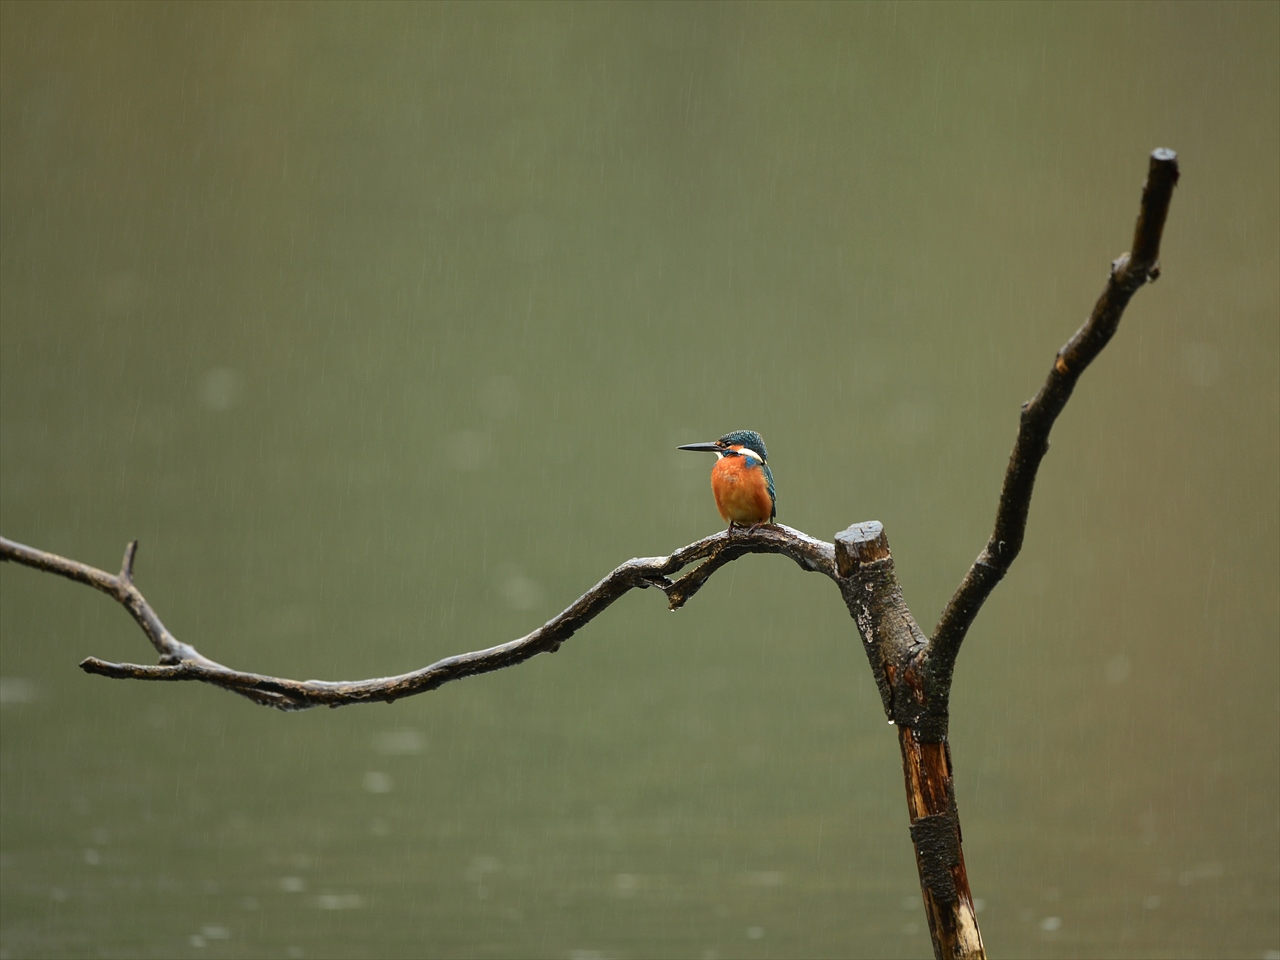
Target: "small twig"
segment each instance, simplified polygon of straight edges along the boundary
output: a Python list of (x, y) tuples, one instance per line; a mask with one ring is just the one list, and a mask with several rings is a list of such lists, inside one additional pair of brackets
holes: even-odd
[[(299, 710), (321, 705), (333, 707), (359, 703), (390, 702), (434, 689), (447, 682), (511, 666), (541, 653), (553, 651), (630, 589), (656, 587), (665, 593), (671, 610), (679, 609), (723, 565), (747, 553), (775, 553), (790, 557), (801, 567), (836, 579), (833, 545), (776, 523), (731, 535), (725, 531), (685, 546), (666, 557), (633, 559), (619, 566), (556, 617), (525, 636), (488, 649), (453, 656), (407, 674), (356, 681), (302, 681), (236, 671), (208, 658), (189, 645), (176, 640), (132, 581), (137, 541), (128, 544), (118, 575), (0, 537), (0, 559), (54, 573), (99, 589), (125, 606), (160, 654), (158, 665), (108, 662), (91, 656), (79, 664), (86, 672), (114, 678), (171, 681), (194, 680), (222, 687), (258, 703), (284, 710)], [(670, 577), (697, 561), (705, 561), (677, 579)]]
[(121, 581), (130, 584), (133, 582), (133, 567), (138, 545), (138, 540), (132, 540), (127, 544), (122, 562), (120, 577)]
[(992, 535), (945, 608), (934, 631), (932, 656), (938, 657), (947, 681), (964, 636), (991, 591), (1000, 582), (1022, 547), (1037, 469), (1049, 446), (1049, 433), (1084, 370), (1109, 342), (1133, 293), (1146, 283), (1159, 278), (1159, 244), (1179, 171), (1175, 151), (1159, 148), (1152, 153), (1131, 252), (1121, 255), (1114, 263), (1106, 286), (1087, 321), (1059, 351), (1042, 389), (1023, 406), (1018, 434), (1009, 460)]

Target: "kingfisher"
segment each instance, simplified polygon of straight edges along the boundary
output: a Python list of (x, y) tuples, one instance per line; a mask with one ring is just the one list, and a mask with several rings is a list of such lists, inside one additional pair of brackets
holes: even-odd
[(726, 434), (716, 441), (681, 445), (678, 449), (696, 451), (715, 452), (717, 460), (711, 472), (711, 487), (719, 514), (728, 523), (731, 536), (736, 525), (754, 527), (773, 520), (776, 515), (776, 496), (773, 476), (767, 463), (767, 452), (761, 434), (750, 430), (738, 430)]

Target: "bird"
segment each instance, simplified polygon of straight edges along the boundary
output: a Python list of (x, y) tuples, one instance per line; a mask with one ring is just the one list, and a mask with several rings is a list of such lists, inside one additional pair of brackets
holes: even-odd
[(763, 523), (771, 523), (776, 516), (776, 497), (774, 479), (767, 462), (767, 451), (760, 433), (749, 430), (738, 430), (726, 434), (716, 441), (681, 445), (680, 450), (715, 452), (717, 459), (711, 471), (711, 485), (718, 512), (729, 525), (728, 532), (732, 536), (735, 526), (753, 529)]

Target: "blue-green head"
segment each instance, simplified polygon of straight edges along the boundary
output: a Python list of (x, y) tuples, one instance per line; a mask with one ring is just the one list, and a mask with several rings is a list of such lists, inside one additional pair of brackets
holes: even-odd
[(678, 449), (698, 451), (715, 452), (720, 456), (731, 455), (741, 450), (743, 455), (752, 455), (762, 462), (767, 462), (767, 451), (763, 439), (759, 433), (751, 430), (738, 430), (726, 434), (716, 441), (684, 445)]
[(729, 433), (720, 438), (716, 443), (726, 449), (741, 447), (754, 452), (759, 455), (760, 459), (767, 461), (767, 451), (762, 436), (757, 432), (749, 430), (737, 430)]

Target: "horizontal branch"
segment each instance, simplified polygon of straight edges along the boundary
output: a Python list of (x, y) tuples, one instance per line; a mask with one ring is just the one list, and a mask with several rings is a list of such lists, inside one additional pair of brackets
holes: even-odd
[(960, 644), (984, 602), (1005, 574), (1020, 551), (1024, 538), (1033, 488), (1040, 462), (1049, 448), (1049, 432), (1067, 402), (1081, 374), (1110, 341), (1133, 294), (1143, 285), (1158, 279), (1160, 240), (1179, 171), (1175, 152), (1161, 147), (1152, 153), (1130, 253), (1123, 254), (1113, 263), (1108, 282), (1087, 321), (1059, 351), (1042, 388), (1022, 409), (1018, 433), (1009, 460), (992, 535), (945, 608), (932, 635), (933, 654), (942, 678), (948, 681)]
[[(508, 667), (542, 653), (555, 652), (561, 644), (631, 589), (653, 587), (662, 590), (672, 611), (685, 604), (720, 567), (748, 553), (774, 553), (792, 558), (801, 568), (837, 579), (834, 546), (783, 525), (773, 524), (736, 532), (724, 531), (680, 548), (667, 557), (637, 558), (620, 565), (556, 617), (528, 635), (493, 647), (447, 658), (415, 671), (395, 676), (353, 681), (301, 681), (234, 670), (210, 659), (172, 635), (132, 581), (137, 540), (127, 545), (120, 573), (114, 574), (0, 537), (0, 558), (93, 586), (123, 604), (160, 654), (158, 665), (108, 662), (91, 656), (79, 665), (85, 672), (120, 679), (206, 682), (246, 697), (256, 703), (284, 710), (300, 710), (322, 705), (332, 707), (371, 702), (389, 702), (435, 689), (447, 682)], [(679, 578), (671, 577), (697, 561), (704, 561)]]

